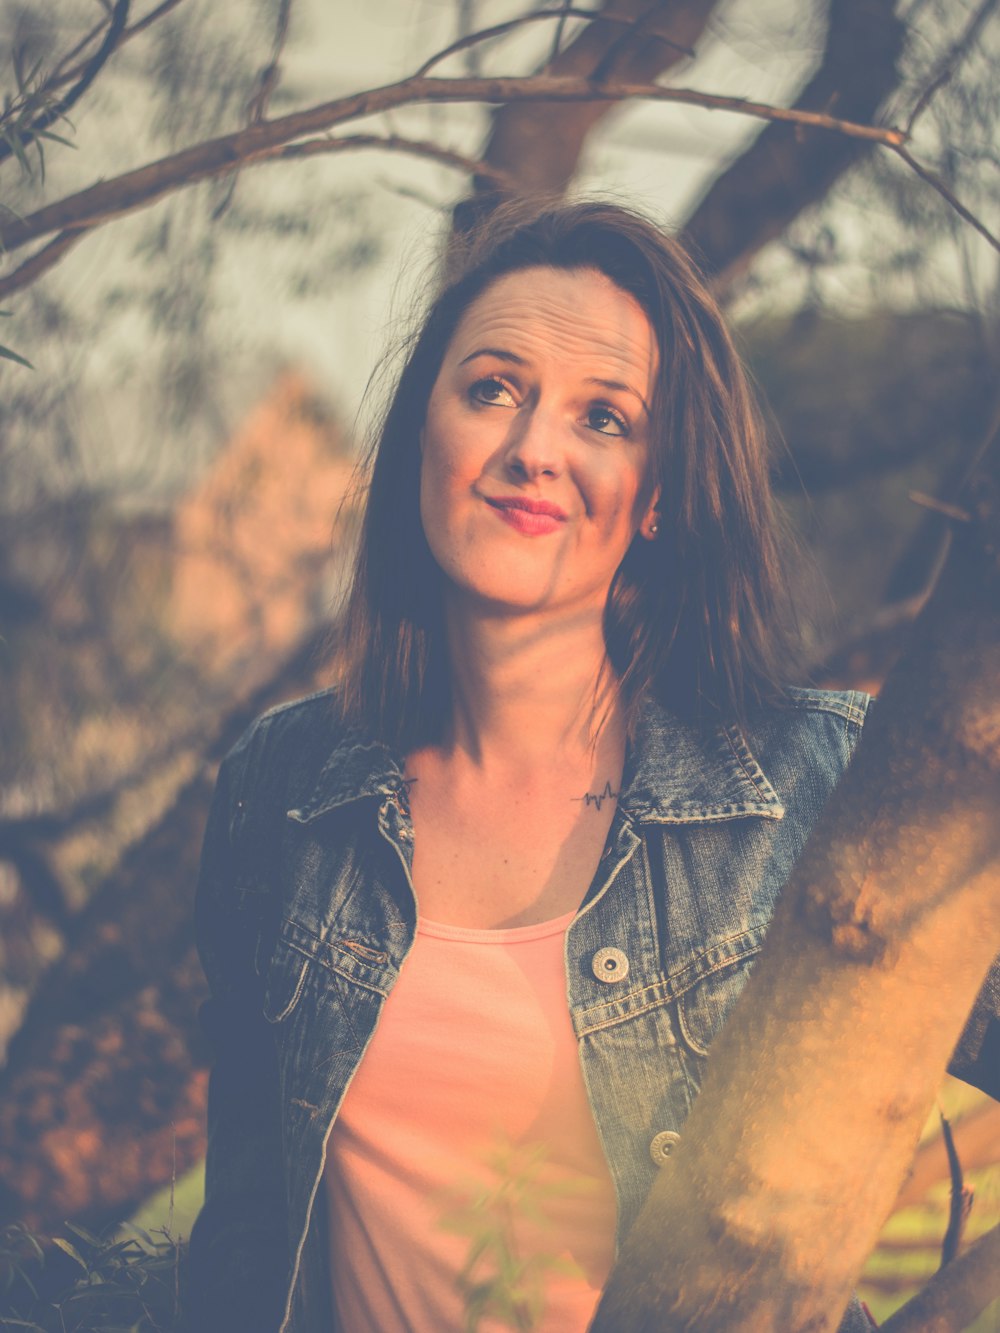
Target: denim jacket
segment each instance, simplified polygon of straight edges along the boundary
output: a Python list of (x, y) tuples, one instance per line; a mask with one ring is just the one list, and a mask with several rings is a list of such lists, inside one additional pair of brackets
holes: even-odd
[[(410, 876), (413, 834), (400, 760), (383, 745), (337, 724), (327, 692), (273, 710), (255, 723), (223, 763), (206, 834), (196, 911), (198, 942), (211, 993), (200, 1018), (217, 1054), (210, 1081), (206, 1200), (190, 1240), (192, 1305), (198, 1330), (240, 1329), (242, 1333), (325, 1333), (332, 1328), (323, 1173), (328, 1133), (414, 939), (417, 908)], [(680, 1134), (703, 1077), (710, 1049), (761, 948), (775, 899), (856, 745), (870, 700), (863, 693), (790, 690), (783, 703), (757, 712), (749, 722), (700, 733), (655, 704), (645, 704), (627, 755), (618, 803), (603, 855), (566, 938), (567, 994), (587, 1093), (617, 1192), (619, 1245)], [(971, 1020), (954, 1071), (983, 1087), (998, 1077), (982, 1068), (996, 1028), (996, 971), (980, 999), (978, 1027)], [(842, 1333), (871, 1327), (855, 1300), (840, 1325)]]

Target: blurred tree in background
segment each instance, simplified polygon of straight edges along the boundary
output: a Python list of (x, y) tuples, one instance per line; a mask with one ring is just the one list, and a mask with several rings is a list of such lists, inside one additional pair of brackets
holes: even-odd
[[(795, 4), (612, 0), (602, 6), (382, 2), (370, 24), (301, 0), (214, 7), (188, 0), (145, 6), (67, 0), (47, 6), (8, 4), (0, 18), (0, 64), (8, 95), (0, 121), (3, 340), (36, 369), (0, 360), (0, 661), (0, 1036), (8, 1042), (0, 1106), (0, 1219), (50, 1228), (70, 1217), (97, 1227), (119, 1219), (204, 1154), (205, 1054), (194, 1019), (203, 984), (191, 940), (191, 904), (200, 833), (217, 760), (259, 708), (326, 680), (322, 655), (350, 536), (354, 420), (391, 276), (405, 259), (411, 288), (426, 280), (428, 217), (442, 243), (507, 194), (604, 190), (671, 216), (726, 303), (774, 419), (776, 485), (816, 564), (797, 570), (806, 661), (817, 682), (875, 687), (898, 651), (942, 551), (944, 520), (907, 499), (947, 487), (998, 420), (998, 254), (983, 228), (998, 216), (998, 5), (930, 0), (800, 0)], [(991, 1138), (979, 1103), (969, 1103), (968, 1168), (988, 1165)], [(455, 49), (407, 93), (395, 84), (452, 43)], [(698, 90), (674, 104), (635, 90)]]

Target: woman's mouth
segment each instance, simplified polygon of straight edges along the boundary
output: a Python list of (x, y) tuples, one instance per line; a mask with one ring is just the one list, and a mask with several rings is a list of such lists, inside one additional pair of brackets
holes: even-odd
[(567, 520), (566, 512), (551, 502), (518, 496), (486, 497), (486, 503), (509, 525), (524, 535), (535, 536), (553, 532)]

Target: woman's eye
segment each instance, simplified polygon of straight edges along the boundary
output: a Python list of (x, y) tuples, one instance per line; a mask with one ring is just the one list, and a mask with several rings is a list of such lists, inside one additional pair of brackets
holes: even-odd
[(516, 406), (513, 395), (510, 389), (502, 380), (492, 377), (488, 377), (475, 382), (470, 389), (470, 396), (476, 401), (487, 405)]
[(605, 404), (596, 404), (587, 411), (587, 425), (592, 429), (605, 434), (616, 436), (627, 436), (629, 432), (629, 425), (623, 416), (615, 410)]

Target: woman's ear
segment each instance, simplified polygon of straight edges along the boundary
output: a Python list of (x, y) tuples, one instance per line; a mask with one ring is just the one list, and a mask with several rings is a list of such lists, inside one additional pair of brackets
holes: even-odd
[(660, 516), (659, 503), (660, 495), (659, 488), (657, 488), (650, 502), (639, 528), (640, 533), (644, 539), (651, 541), (655, 540), (660, 530)]

